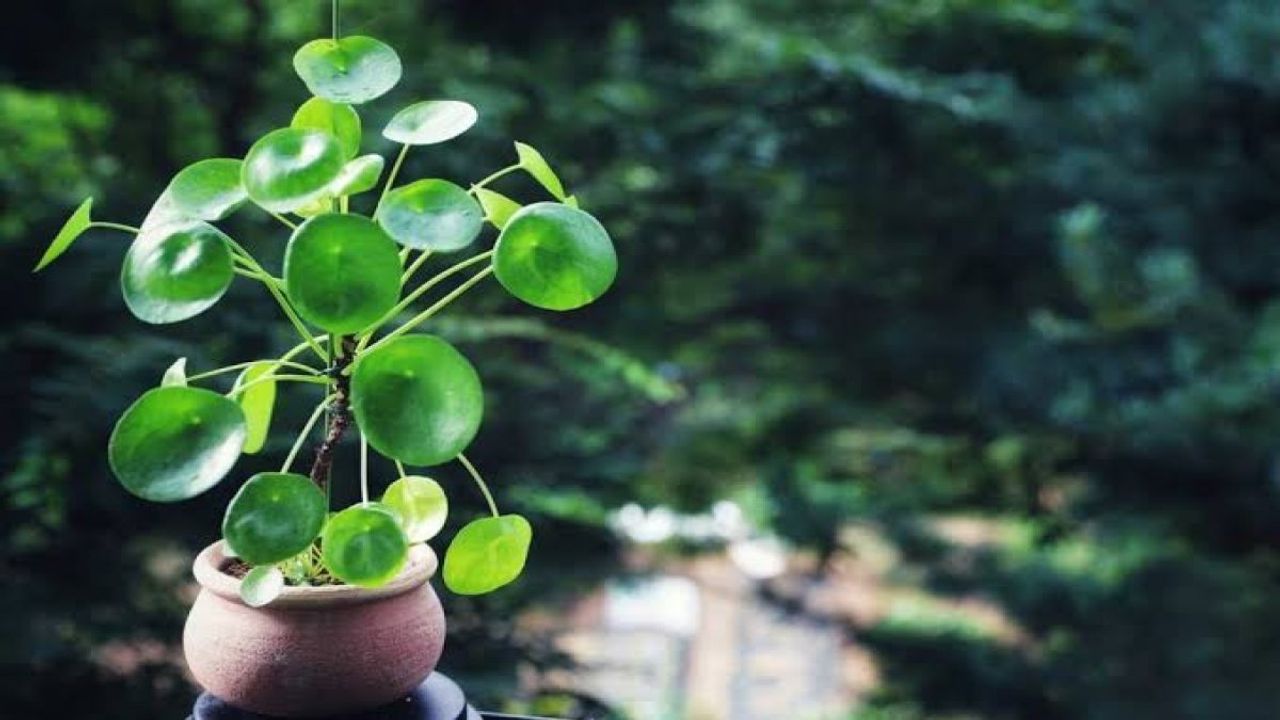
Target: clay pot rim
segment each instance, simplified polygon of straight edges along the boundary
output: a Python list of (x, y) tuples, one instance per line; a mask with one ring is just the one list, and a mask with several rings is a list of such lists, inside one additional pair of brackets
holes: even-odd
[[(399, 574), (384, 586), (371, 588), (349, 585), (306, 586), (287, 586), (278, 597), (261, 610), (297, 609), (320, 608), (365, 603), (402, 594), (426, 584), (438, 569), (438, 559), (432, 548), (424, 544), (410, 546), (408, 561)], [(227, 559), (223, 540), (218, 540), (202, 550), (193, 561), (193, 572), (197, 581), (203, 588), (224, 599), (244, 605), (238, 593), (241, 580), (224, 573), (219, 569)]]

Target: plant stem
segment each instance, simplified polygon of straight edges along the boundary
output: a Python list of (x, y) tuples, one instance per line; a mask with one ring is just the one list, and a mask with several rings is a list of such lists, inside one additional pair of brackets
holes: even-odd
[(400, 478), (406, 477), (407, 475), (404, 465), (397, 459), (392, 458), (394, 462)]
[(136, 235), (141, 233), (140, 228), (128, 225), (112, 222), (94, 221), (89, 224), (89, 227), (93, 228), (112, 229), (131, 233)]
[(497, 171), (476, 183), (474, 183), (468, 191), (474, 194), (474, 189), (484, 187), (490, 183), (506, 175), (516, 171), (522, 168), (521, 163), (519, 163), (506, 167)]
[(382, 205), (392, 188), (409, 150), (411, 146), (408, 144), (404, 144), (401, 149), (394, 162), (372, 216), (375, 220)]
[(362, 504), (369, 504), (368, 479), (368, 442), (362, 431), (359, 433), (360, 443), (360, 484)]
[(280, 472), (284, 473), (288, 472), (300, 451), (307, 437), (309, 436), (322, 413), (327, 410), (334, 396), (327, 396), (313, 411), (300, 433), (286, 458), (283, 464)]
[(364, 349), (377, 329), (401, 313), (421, 296), (440, 283), (452, 276), (492, 256), (494, 251), (488, 251), (456, 264), (436, 275), (414, 290), (380, 318), (372, 324), (360, 343), (359, 349)]
[(234, 240), (226, 238), (235, 253), (241, 256), (242, 260), (248, 263), (249, 267), (264, 276), (259, 278), (279, 305), (286, 316), (304, 340), (321, 359), (327, 359), (324, 351), (314, 340), (310, 332), (285, 297), (274, 279), (252, 256), (246, 249)]
[(337, 41), (339, 38), (339, 0), (332, 0), (332, 34), (333, 40)]
[(239, 363), (188, 376), (186, 380), (191, 381), (199, 380), (227, 373), (245, 369), (261, 363), (272, 363), (277, 367), (284, 366), (319, 376), (321, 372), (310, 366), (285, 360), (258, 360)]
[(500, 515), (493, 497), (487, 485), (471, 462), (467, 458), (465, 454), (459, 453), (457, 458), (465, 467), (482, 492), (489, 507), (491, 514), (495, 517), (499, 517)]
[(331, 369), (334, 392), (334, 399), (330, 406), (330, 417), (325, 437), (317, 448), (310, 473), (311, 479), (321, 488), (328, 492), (329, 483), (334, 451), (344, 435), (351, 422), (350, 404), (350, 376), (344, 372), (354, 359), (356, 347), (355, 336), (345, 335), (340, 340), (339, 347)]
[(282, 215), (273, 211), (266, 210), (270, 215), (291, 229), (296, 230), (298, 226), (297, 224), (289, 220)]
[(453, 291), (378, 341), (368, 348), (371, 351), (397, 337), (408, 332), (437, 313), (472, 287), (493, 273), (493, 267), (489, 266), (469, 279)]

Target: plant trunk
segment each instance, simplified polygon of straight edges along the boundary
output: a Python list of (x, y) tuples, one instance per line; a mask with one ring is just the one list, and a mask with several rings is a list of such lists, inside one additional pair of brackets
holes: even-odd
[(333, 378), (334, 399), (329, 412), (325, 437), (317, 448), (310, 473), (311, 479), (323, 490), (328, 490), (334, 451), (351, 423), (350, 402), (350, 376), (346, 372), (354, 358), (356, 343), (354, 335), (341, 336), (337, 354), (329, 371)]

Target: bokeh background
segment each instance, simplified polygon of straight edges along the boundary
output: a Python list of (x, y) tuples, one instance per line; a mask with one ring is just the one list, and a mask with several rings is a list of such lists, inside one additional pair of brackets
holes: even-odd
[[(344, 32), (381, 36), (403, 55), (405, 82), (364, 113), (369, 144), (387, 152), (376, 131), (398, 107), (420, 98), (462, 98), (480, 107), (483, 121), (458, 141), (411, 154), (405, 176), (473, 181), (510, 162), (512, 138), (536, 144), (614, 235), (624, 268), (612, 293), (584, 311), (560, 316), (522, 307), (492, 285), (470, 294), (435, 326), (473, 357), (489, 389), (488, 420), (473, 452), (506, 506), (533, 517), (536, 540), (528, 574), (513, 588), (473, 601), (444, 594), (452, 625), (444, 666), (483, 706), (579, 717), (684, 718), (1266, 720), (1280, 713), (1280, 17), (1273, 0), (625, 0), (598, 2), (495, 0), (345, 0)], [(206, 155), (237, 156), (307, 97), (289, 64), (297, 45), (328, 32), (328, 3), (317, 0), (50, 0), (6, 4), (0, 27), (0, 716), (18, 718), (183, 718), (192, 698), (175, 646), (190, 593), (188, 558), (213, 537), (234, 482), (176, 507), (137, 502), (110, 478), (103, 448), (115, 417), (179, 355), (201, 368), (278, 352), (291, 341), (268, 298), (243, 282), (210, 314), (158, 329), (133, 321), (116, 291), (125, 237), (95, 230), (47, 273), (29, 274), (48, 239), (82, 196), (96, 195), (98, 218), (136, 224), (175, 170)], [(246, 213), (228, 227), (274, 264), (284, 241), (276, 226)], [(301, 402), (280, 408), (275, 445), (244, 470), (275, 465), (308, 408)], [(437, 472), (454, 499), (454, 524), (483, 507), (456, 467)], [(520, 198), (538, 197), (533, 185), (512, 179), (499, 187)]]

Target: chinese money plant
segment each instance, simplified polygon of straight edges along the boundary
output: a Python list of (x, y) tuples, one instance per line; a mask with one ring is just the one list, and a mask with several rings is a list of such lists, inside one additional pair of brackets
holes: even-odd
[[(169, 503), (196, 497), (231, 475), (238, 458), (264, 449), (278, 390), (291, 386), (316, 393), (318, 402), (277, 471), (233, 479), (243, 483), (227, 507), (221, 530), (227, 550), (250, 568), (240, 586), (244, 601), (256, 606), (270, 602), (286, 584), (344, 583), (374, 587), (392, 580), (406, 563), (409, 545), (431, 540), (445, 526), (448, 502), (440, 484), (411, 470), (457, 461), (475, 479), (491, 512), (459, 529), (445, 555), (443, 581), (457, 594), (484, 594), (513, 581), (523, 569), (532, 537), (529, 522), (516, 514), (503, 514), (465, 451), (482, 425), (483, 386), (472, 364), (450, 343), (424, 331), (427, 321), (491, 276), (514, 297), (539, 308), (564, 312), (593, 302), (612, 285), (618, 264), (606, 229), (571, 196), (537, 150), (516, 142), (516, 162), (464, 187), (439, 177), (399, 183), (399, 172), (410, 149), (455, 140), (478, 120), (475, 108), (459, 100), (429, 100), (404, 107), (381, 132), (400, 148), (384, 177), (384, 157), (363, 152), (360, 106), (385, 94), (401, 79), (401, 61), (392, 47), (367, 36), (338, 36), (335, 10), (335, 36), (308, 42), (294, 56), (294, 69), (312, 96), (299, 106), (290, 123), (255, 141), (242, 158), (204, 159), (178, 171), (139, 227), (93, 220), (90, 198), (68, 220), (36, 267), (43, 270), (90, 227), (135, 234), (124, 260), (119, 283), (126, 306), (139, 320), (154, 324), (178, 323), (213, 308), (235, 280), (262, 285), (299, 336), (297, 345), (280, 355), (192, 373), (180, 359), (120, 417), (108, 442), (109, 464), (122, 486), (144, 500)], [(216, 224), (234, 213), (252, 208), (275, 217), (286, 237), (280, 278)], [(335, 448), (348, 432), (359, 437), (361, 502), (345, 509), (331, 508), (329, 486)], [(529, 174), (550, 197), (524, 206), (491, 188), (494, 181), (517, 171)], [(369, 448), (393, 460), (400, 475), (376, 502), (369, 497)], [(435, 256), (465, 257), (424, 281), (418, 273)], [(309, 440), (315, 440), (308, 470), (298, 458)], [(201, 385), (236, 378), (225, 393)]]

